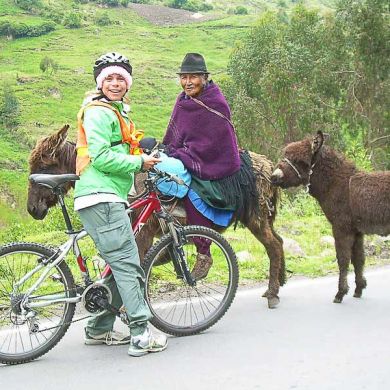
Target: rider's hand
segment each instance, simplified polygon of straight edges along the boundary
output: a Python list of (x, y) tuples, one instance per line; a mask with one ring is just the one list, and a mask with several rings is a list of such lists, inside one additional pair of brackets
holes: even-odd
[(143, 161), (142, 170), (145, 171), (149, 170), (150, 169), (156, 164), (162, 161), (161, 160), (161, 159), (146, 154), (142, 154)]

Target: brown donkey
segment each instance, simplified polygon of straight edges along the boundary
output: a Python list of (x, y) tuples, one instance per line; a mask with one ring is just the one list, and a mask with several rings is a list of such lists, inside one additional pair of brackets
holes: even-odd
[(363, 242), (364, 234), (373, 234), (386, 235), (390, 234), (390, 171), (367, 173), (359, 171), (352, 162), (346, 160), (344, 156), (324, 144), (324, 135), (320, 131), (313, 137), (307, 138), (301, 141), (290, 143), (283, 149), (283, 158), (278, 164), (271, 178), (273, 183), (283, 188), (296, 187), (300, 185), (305, 185), (309, 192), (319, 203), (324, 213), (332, 226), (339, 269), (339, 280), (338, 291), (334, 299), (334, 303), (341, 303), (348, 290), (347, 276), (350, 260), (354, 266), (356, 287), (354, 297), (361, 297), (362, 291), (367, 285), (363, 272), (365, 260)]
[[(280, 285), (285, 284), (285, 264), (282, 239), (274, 230), (273, 225), (276, 212), (276, 206), (278, 194), (278, 190), (270, 184), (270, 178), (273, 168), (272, 163), (263, 156), (249, 152), (255, 181), (254, 190), (255, 194), (254, 201), (246, 200), (244, 211), (239, 219), (265, 247), (270, 260), (269, 283), (268, 289), (264, 295), (268, 300), (268, 307), (275, 308), (279, 302), (278, 294)], [(66, 140), (68, 127), (64, 126), (61, 130), (38, 142), (36, 146), (32, 151), (29, 159), (30, 173), (47, 173), (58, 174), (75, 172), (75, 144)], [(46, 216), (48, 209), (58, 203), (56, 198), (48, 189), (29, 183), (27, 207), (29, 213), (36, 219), (42, 219)], [(153, 242), (153, 237), (161, 233), (160, 227), (155, 219), (151, 219), (137, 236), (136, 239), (139, 250), (141, 261)], [(136, 183), (143, 183), (143, 174), (136, 174)], [(179, 208), (182, 201), (177, 200)]]

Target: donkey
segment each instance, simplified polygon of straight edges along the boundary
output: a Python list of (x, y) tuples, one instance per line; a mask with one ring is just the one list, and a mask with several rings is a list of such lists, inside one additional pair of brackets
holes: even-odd
[(320, 130), (316, 135), (297, 142), (290, 143), (283, 150), (283, 158), (278, 164), (271, 177), (272, 183), (283, 188), (296, 187), (300, 185), (305, 185), (309, 192), (319, 203), (325, 215), (332, 226), (339, 269), (339, 278), (338, 291), (334, 299), (334, 303), (341, 303), (348, 290), (347, 276), (350, 260), (354, 266), (356, 287), (354, 297), (360, 298), (367, 283), (363, 273), (365, 258), (363, 243), (364, 234), (373, 234), (386, 235), (390, 234), (390, 171), (368, 173), (359, 171), (353, 163), (345, 159), (345, 157), (324, 144), (324, 135)]
[[(285, 263), (282, 238), (275, 232), (273, 225), (276, 213), (276, 206), (279, 190), (271, 185), (270, 178), (273, 168), (272, 163), (263, 156), (249, 152), (256, 184), (257, 195), (254, 202), (245, 202), (246, 211), (242, 215), (250, 216), (247, 218), (239, 217), (241, 221), (265, 247), (270, 261), (269, 282), (268, 289), (263, 296), (268, 298), (268, 308), (275, 308), (279, 303), (279, 287), (286, 282), (285, 271)], [(50, 173), (55, 174), (74, 173), (76, 156), (75, 144), (66, 140), (69, 126), (67, 125), (57, 132), (39, 141), (31, 153), (29, 159), (30, 173)], [(28, 190), (27, 211), (36, 219), (42, 219), (46, 216), (48, 209), (57, 203), (57, 198), (51, 191), (43, 187), (30, 183)], [(152, 244), (153, 237), (162, 233), (157, 220), (151, 219), (138, 235), (136, 239), (139, 250), (141, 261)], [(146, 174), (136, 174), (136, 183), (143, 183)], [(67, 191), (71, 188), (70, 183), (66, 190)], [(181, 200), (176, 202), (180, 206)]]

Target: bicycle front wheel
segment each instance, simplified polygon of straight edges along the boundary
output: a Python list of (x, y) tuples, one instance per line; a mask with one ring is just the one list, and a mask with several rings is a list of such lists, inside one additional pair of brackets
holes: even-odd
[(198, 226), (189, 226), (182, 228), (185, 239), (183, 247), (189, 270), (193, 270), (197, 259), (197, 249), (195, 243), (202, 241), (210, 244), (212, 263), (206, 276), (196, 282), (194, 286), (188, 285), (182, 278), (178, 277), (172, 260), (173, 238), (169, 233), (165, 235), (151, 247), (145, 257), (144, 268), (146, 275), (146, 300), (154, 317), (150, 322), (158, 329), (166, 333), (177, 336), (183, 336), (196, 334), (209, 328), (222, 318), (232, 303), (237, 289), (239, 276), (237, 261), (234, 251), (227, 241), (217, 232), (209, 228)]
[[(38, 244), (28, 243), (14, 243), (0, 247), (0, 363), (11, 364), (25, 363), (41, 356), (54, 347), (67, 331), (75, 311), (75, 303), (65, 303), (59, 301), (64, 297), (68, 298), (76, 296), (73, 277), (67, 265), (64, 261), (52, 268), (39, 286), (27, 300), (33, 307), (23, 309), (21, 303), (25, 298), (25, 294), (38, 280), (48, 267), (46, 265), (34, 273), (30, 273), (41, 263), (56, 253), (52, 249)], [(17, 289), (14, 285), (24, 279)], [(50, 300), (54, 301), (49, 305), (45, 305)], [(60, 302), (54, 302), (55, 298)]]

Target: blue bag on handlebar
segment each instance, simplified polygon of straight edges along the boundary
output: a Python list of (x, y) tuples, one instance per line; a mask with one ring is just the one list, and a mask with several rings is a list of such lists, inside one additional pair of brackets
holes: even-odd
[(187, 169), (184, 166), (181, 160), (171, 157), (164, 153), (160, 152), (158, 157), (162, 160), (160, 163), (156, 164), (156, 168), (160, 170), (176, 176), (183, 180), (185, 184), (181, 185), (167, 179), (160, 179), (157, 183), (157, 187), (162, 194), (170, 196), (174, 196), (179, 198), (183, 198), (187, 193), (189, 189), (191, 182), (191, 176)]

